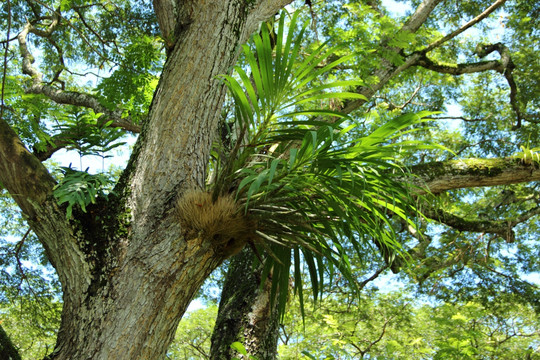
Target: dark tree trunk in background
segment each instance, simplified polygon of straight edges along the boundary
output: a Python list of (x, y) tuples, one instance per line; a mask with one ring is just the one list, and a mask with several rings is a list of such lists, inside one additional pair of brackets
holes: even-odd
[(239, 355), (229, 347), (234, 342), (238, 341), (242, 343), (250, 355), (254, 356), (259, 360), (275, 359), (277, 352), (277, 345), (279, 321), (277, 309), (277, 302), (270, 302), (270, 282), (267, 278), (261, 289), (261, 280), (262, 266), (253, 270), (252, 266), (254, 255), (250, 249), (246, 248), (231, 259), (223, 287), (216, 324), (212, 335), (211, 360), (227, 360)]
[(17, 350), (11, 341), (11, 340), (5, 332), (0, 324), (0, 360), (21, 360), (20, 356)]

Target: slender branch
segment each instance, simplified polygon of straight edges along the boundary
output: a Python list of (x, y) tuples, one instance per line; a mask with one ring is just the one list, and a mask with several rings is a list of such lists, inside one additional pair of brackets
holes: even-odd
[(74, 8), (75, 13), (78, 15), (82, 23), (98, 40), (103, 46), (106, 46), (106, 41), (104, 41), (101, 37), (87, 22), (84, 16), (80, 10), (79, 9), (81, 8)]
[(89, 75), (91, 75), (97, 78), (101, 78), (104, 79), (105, 77), (98, 74), (92, 71), (88, 71), (84, 73), (80, 73), (69, 69), (63, 69), (67, 72), (73, 75), (79, 76), (81, 77), (85, 77)]
[(406, 107), (411, 104), (416, 105), (424, 105), (425, 107), (425, 104), (421, 104), (414, 102), (413, 103), (414, 98), (418, 95), (419, 91), (423, 88), (421, 84), (417, 86), (409, 98), (403, 104), (399, 105), (393, 103), (388, 97), (384, 96), (375, 96), (375, 99), (383, 99), (388, 105), (388, 110), (391, 111), (395, 109), (403, 110)]
[(426, 119), (435, 120), (461, 120), (465, 122), (476, 122), (485, 121), (488, 119), (484, 118), (476, 118), (472, 119), (470, 118), (466, 118), (462, 116), (438, 116), (436, 117), (426, 117)]
[(358, 289), (361, 290), (370, 282), (374, 280), (384, 272), (389, 266), (390, 265), (386, 264), (381, 267), (371, 276), (358, 284)]
[(501, 276), (512, 281), (516, 280), (517, 281), (529, 287), (537, 289), (540, 288), (538, 285), (534, 284), (524, 280), (518, 278), (518, 279), (515, 278), (511, 275), (506, 274), (491, 267), (487, 266), (485, 268), (489, 271)]
[(421, 51), (424, 53), (426, 53), (438, 47), (444, 43), (452, 39), (463, 32), (476, 24), (481, 21), (488, 16), (495, 10), (508, 0), (497, 0), (483, 12), (468, 22), (466, 24), (447, 35), (441, 38), (430, 44)]
[[(365, 354), (369, 352), (372, 348), (374, 346), (381, 341), (384, 336), (386, 332), (387, 327), (390, 323), (395, 318), (395, 314), (394, 316), (390, 316), (389, 318), (386, 318), (378, 338), (371, 342), (369, 342), (369, 344), (365, 350), (363, 351), (358, 348), (356, 348), (360, 351), (362, 358), (363, 358)], [(404, 310), (408, 304), (406, 303), (401, 307), (403, 311)]]
[[(0, 40), (0, 44), (6, 44), (15, 40), (17, 40), (17, 36), (16, 35), (11, 38), (10, 39), (8, 35), (8, 38), (5, 40)], [(7, 20), (9, 20), (8, 22), (8, 26), (9, 24), (8, 29), (11, 26), (10, 21), (10, 19)], [(8, 9), (8, 16), (10, 16), (9, 11)]]
[[(7, 65), (9, 49), (9, 41), (5, 43), (4, 64), (2, 78), (1, 98), (0, 106), (1, 104), (0, 111), (0, 119), (4, 118), (3, 117), (5, 104), (4, 100), (5, 92), (5, 87), (7, 75)], [(10, 35), (11, 25), (11, 11), (10, 0), (7, 0), (6, 7), (7, 5), (7, 14), (8, 12), (7, 22), (6, 39), (9, 39)]]
[(35, 297), (35, 294), (26, 275), (20, 259), (20, 253), (25, 242), (31, 230), (30, 227), (26, 232), (23, 237), (15, 246), (15, 252), (14, 256), (16, 260), (18, 269), (21, 275), (21, 281), (19, 284), (20, 287), (22, 285), (22, 281), (26, 281), (28, 285), (29, 289), (33, 294)]

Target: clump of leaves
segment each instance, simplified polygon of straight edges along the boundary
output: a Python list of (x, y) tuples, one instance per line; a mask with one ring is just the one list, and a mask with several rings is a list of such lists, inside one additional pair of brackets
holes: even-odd
[(513, 155), (513, 157), (520, 160), (523, 164), (530, 165), (534, 162), (535, 163), (540, 164), (540, 147), (533, 148), (529, 148), (525, 146), (520, 146), (521, 150), (521, 152), (519, 152)]
[(108, 190), (110, 183), (109, 178), (103, 174), (92, 174), (88, 173), (88, 168), (84, 171), (78, 171), (69, 167), (61, 167), (65, 177), (54, 187), (53, 193), (59, 205), (67, 203), (66, 218), (70, 219), (72, 215), (73, 206), (79, 205), (82, 211), (86, 213), (86, 207), (90, 204), (96, 203), (97, 197), (104, 197), (112, 191)]
[(125, 134), (122, 130), (118, 128), (111, 127), (112, 121), (101, 122), (102, 114), (91, 111), (81, 111), (75, 110), (74, 112), (62, 118), (62, 122), (53, 127), (62, 134), (61, 140), (67, 142), (66, 148), (70, 149), (74, 149), (78, 152), (80, 157), (89, 155), (98, 156), (103, 159), (111, 156), (106, 154), (114, 149), (126, 143), (118, 140)]
[[(393, 119), (370, 134), (359, 138), (354, 136), (355, 122), (346, 115), (320, 106), (323, 100), (365, 98), (346, 89), (359, 85), (357, 81), (333, 81), (321, 83), (326, 74), (340, 64), (352, 58), (347, 56), (335, 60), (331, 57), (340, 47), (328, 48), (324, 43), (305, 57), (300, 50), (307, 23), (297, 32), (285, 32), (285, 13), (281, 13), (274, 51), (267, 27), (254, 37), (255, 55), (250, 47), (244, 45), (244, 53), (252, 74), (238, 66), (232, 76), (222, 76), (235, 102), (236, 115), (228, 139), (232, 140), (230, 150), (216, 148), (211, 169), (216, 173), (211, 184), (215, 199), (232, 192), (248, 217), (255, 218), (258, 249), (268, 254), (263, 277), (272, 272), (272, 293), (289, 288), (289, 269), (294, 268), (294, 286), (302, 305), (302, 268), (308, 269), (315, 299), (336, 268), (355, 287), (346, 249), (354, 249), (361, 258), (366, 252), (366, 243), (374, 243), (388, 261), (402, 250), (392, 227), (392, 219), (398, 219), (414, 227), (415, 202), (403, 180), (407, 173), (397, 154), (402, 151), (426, 148), (425, 143), (400, 140), (399, 136), (414, 130), (427, 114), (407, 115)], [(280, 291), (279, 306), (283, 312), (287, 298), (287, 291)], [(298, 13), (292, 16), (289, 28), (294, 30)]]

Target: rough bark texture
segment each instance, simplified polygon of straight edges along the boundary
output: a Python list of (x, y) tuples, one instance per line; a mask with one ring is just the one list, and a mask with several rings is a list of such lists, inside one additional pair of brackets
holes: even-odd
[(276, 302), (270, 303), (270, 281), (266, 281), (261, 289), (261, 269), (252, 269), (253, 252), (246, 248), (230, 260), (229, 267), (224, 285), (215, 326), (212, 336), (211, 355), (211, 360), (226, 360), (241, 356), (229, 347), (234, 341), (241, 341), (249, 354), (260, 360), (274, 359), (277, 354), (278, 327), (279, 323), (277, 313)]
[[(217, 76), (228, 72), (235, 62), (240, 46), (257, 27), (259, 22), (271, 16), (291, 0), (233, 0), (210, 2), (193, 1), (155, 0), (156, 12), (164, 33), (174, 35), (168, 42), (168, 58), (148, 118), (144, 124), (132, 157), (116, 189), (117, 196), (106, 201), (101, 199), (85, 213), (75, 210), (71, 219), (66, 219), (65, 210), (56, 205), (52, 192), (55, 182), (37, 158), (27, 150), (7, 123), (0, 118), (0, 181), (9, 191), (23, 211), (31, 227), (42, 243), (51, 262), (56, 269), (63, 288), (64, 304), (57, 345), (50, 359), (163, 359), (181, 317), (193, 296), (209, 273), (221, 263), (228, 253), (223, 245), (215, 246), (213, 239), (195, 231), (187, 224), (180, 225), (175, 207), (177, 198), (203, 184), (208, 156), (225, 91)], [(33, 30), (28, 26), (20, 35), (24, 73), (32, 77), (34, 90), (42, 81), (25, 48), (26, 35)], [(67, 103), (53, 94), (46, 94), (53, 100)]]

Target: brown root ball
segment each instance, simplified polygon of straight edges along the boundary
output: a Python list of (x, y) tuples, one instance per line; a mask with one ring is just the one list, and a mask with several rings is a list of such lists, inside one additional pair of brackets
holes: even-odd
[(255, 224), (247, 218), (232, 196), (228, 195), (218, 197), (216, 201), (212, 201), (212, 194), (199, 190), (192, 190), (185, 193), (177, 202), (177, 212), (180, 223), (187, 231), (193, 231), (203, 237), (210, 239), (215, 249), (228, 257), (240, 251), (247, 242), (254, 236), (255, 230)]

